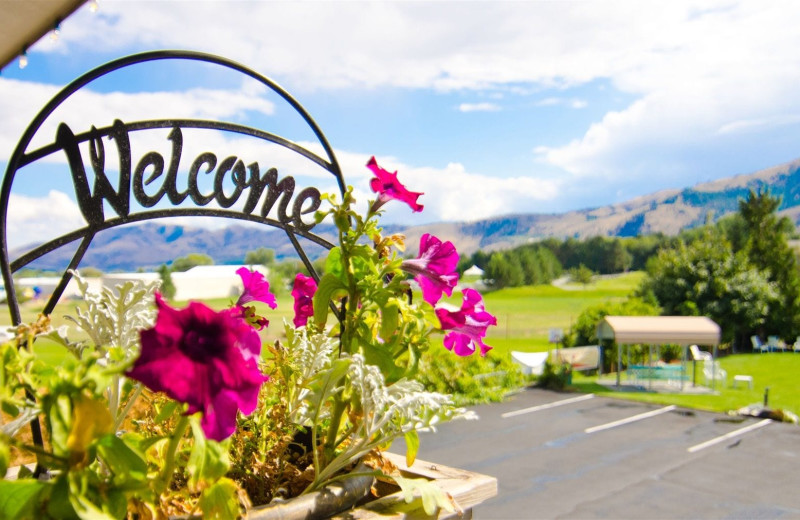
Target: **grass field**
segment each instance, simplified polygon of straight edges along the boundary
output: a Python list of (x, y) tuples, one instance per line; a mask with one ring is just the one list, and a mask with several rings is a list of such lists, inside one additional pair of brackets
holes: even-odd
[[(768, 388), (768, 404), (770, 408), (787, 410), (796, 413), (800, 413), (800, 389), (797, 384), (797, 374), (800, 374), (800, 354), (788, 353), (771, 353), (769, 354), (739, 354), (722, 358), (720, 362), (723, 369), (727, 371), (727, 381), (721, 384), (717, 383), (717, 392), (713, 394), (667, 394), (644, 392), (618, 392), (598, 384), (596, 377), (586, 377), (579, 374), (575, 375), (573, 381), (575, 388), (582, 392), (618, 397), (667, 405), (672, 404), (685, 407), (720, 412), (726, 412), (753, 404), (764, 403), (765, 392)], [(733, 378), (736, 374), (752, 375), (754, 383), (752, 389), (742, 385), (732, 388)], [(698, 384), (705, 384), (699, 364), (697, 379)], [(691, 375), (691, 362), (688, 369)]]
[[(505, 289), (484, 294), (486, 309), (498, 317), (498, 326), (490, 330), (485, 342), (494, 347), (491, 356), (509, 356), (510, 350), (531, 351), (546, 351), (553, 347), (548, 342), (549, 329), (561, 328), (566, 331), (585, 308), (608, 301), (622, 301), (641, 281), (643, 273), (629, 273), (618, 276), (601, 278), (587, 286), (568, 284), (558, 287), (549, 285)], [(731, 388), (729, 383), (721, 387), (716, 395), (660, 394), (644, 392), (616, 392), (598, 384), (595, 379), (576, 374), (573, 381), (575, 390), (651, 402), (724, 412), (763, 401), (765, 389), (769, 386), (769, 403), (771, 407), (782, 408), (796, 413), (800, 412), (800, 387), (796, 382), (800, 369), (800, 354), (786, 353), (774, 354), (745, 354), (726, 357), (721, 360), (721, 365), (728, 373), (728, 382), (737, 374), (753, 375), (754, 389)], [(291, 296), (278, 296), (278, 308), (274, 310), (262, 308), (263, 314), (269, 317), (271, 325), (263, 334), (265, 341), (274, 340), (282, 335), (284, 319), (291, 320), (293, 313)], [(65, 323), (63, 314), (74, 313), (76, 302), (66, 302), (53, 312), (53, 325), (58, 326)], [(23, 305), (23, 319), (32, 321), (40, 308), (33, 301)], [(221, 309), (230, 303), (227, 298), (207, 302), (210, 306)], [(459, 304), (460, 300), (453, 298), (452, 303)], [(442, 346), (438, 352), (446, 353)], [(5, 316), (0, 322), (8, 322)]]
[(498, 327), (489, 330), (486, 341), (500, 351), (518, 350), (525, 351), (540, 351), (549, 349), (548, 338), (550, 328), (561, 328), (566, 332), (585, 308), (608, 301), (621, 301), (637, 287), (644, 273), (637, 272), (613, 277), (602, 278), (584, 287), (578, 284), (567, 284), (562, 287), (545, 285), (511, 288), (485, 294), (486, 309), (498, 318)]

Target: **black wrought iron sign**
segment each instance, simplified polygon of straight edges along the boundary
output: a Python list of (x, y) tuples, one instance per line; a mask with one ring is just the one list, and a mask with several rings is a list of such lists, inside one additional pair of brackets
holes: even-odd
[[(252, 137), (295, 153), (334, 176), (339, 191), (344, 193), (344, 180), (332, 149), (318, 126), (303, 107), (275, 82), (248, 68), (221, 57), (188, 51), (157, 51), (122, 58), (95, 69), (69, 84), (44, 107), (25, 131), (9, 161), (0, 192), (0, 242), (2, 257), (0, 264), (13, 323), (18, 326), (21, 320), (12, 274), (50, 252), (76, 241), (78, 246), (57, 287), (44, 309), (45, 314), (51, 313), (71, 277), (66, 270), (77, 269), (95, 235), (102, 230), (130, 223), (173, 216), (214, 216), (261, 223), (282, 229), (312, 274), (313, 268), (299, 241), (300, 237), (327, 248), (333, 245), (314, 233), (314, 213), (321, 204), (320, 190), (314, 186), (299, 189), (293, 176), (282, 176), (276, 167), (258, 162), (261, 157), (246, 157), (210, 151), (187, 157), (184, 151), (190, 129), (222, 131)], [(322, 157), (291, 140), (261, 129), (225, 121), (169, 118), (139, 121), (114, 120), (110, 126), (93, 127), (78, 133), (66, 123), (60, 123), (51, 143), (34, 150), (28, 149), (33, 137), (39, 133), (45, 120), (68, 98), (92, 82), (110, 73), (139, 64), (159, 60), (188, 60), (204, 62), (232, 70), (254, 79), (282, 98), (304, 121), (324, 151)], [(78, 206), (87, 225), (40, 245), (12, 260), (8, 248), (8, 208), (12, 186), (19, 170), (54, 154), (65, 154)], [(135, 155), (131, 143), (133, 133), (169, 130), (164, 143), (168, 152), (151, 151)]]

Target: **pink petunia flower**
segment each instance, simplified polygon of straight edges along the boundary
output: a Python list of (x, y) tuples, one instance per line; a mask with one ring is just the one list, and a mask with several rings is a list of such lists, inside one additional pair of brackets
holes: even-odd
[(270, 292), (270, 286), (263, 274), (257, 271), (252, 271), (246, 267), (242, 267), (236, 271), (242, 280), (244, 288), (243, 293), (236, 302), (236, 306), (242, 307), (247, 303), (258, 301), (266, 304), (274, 310), (277, 306), (276, 296)]
[(141, 354), (126, 375), (141, 382), (153, 391), (163, 392), (173, 399), (188, 404), (188, 414), (203, 412), (201, 425), (206, 436), (219, 442), (235, 432), (237, 411), (250, 415), (257, 406), (260, 387), (268, 378), (257, 368), (262, 344), (259, 335), (241, 316), (241, 309), (231, 309), (218, 312), (199, 302), (192, 302), (184, 309), (171, 308), (160, 295), (156, 294), (158, 314), (155, 326), (140, 332)]
[(464, 289), (463, 294), (463, 300), (461, 310), (453, 311), (440, 307), (435, 310), (436, 314), (440, 321), (443, 331), (450, 331), (444, 338), (445, 347), (460, 356), (467, 356), (473, 354), (476, 350), (476, 344), (480, 351), (483, 357), (493, 348), (483, 343), (488, 326), (497, 325), (496, 317), (485, 311), (481, 295), (473, 289)]
[(366, 165), (372, 171), (375, 176), (370, 182), (370, 186), (373, 192), (378, 193), (378, 198), (372, 207), (372, 211), (377, 211), (377, 209), (390, 200), (395, 199), (405, 203), (409, 205), (413, 212), (419, 212), (423, 210), (423, 205), (418, 204), (416, 199), (424, 193), (413, 192), (409, 191), (397, 178), (397, 172), (391, 173), (379, 166), (376, 161), (375, 157), (372, 157)]
[(433, 306), (441, 299), (443, 292), (451, 297), (453, 289), (458, 282), (458, 275), (456, 269), (459, 258), (456, 248), (450, 241), (444, 242), (432, 235), (426, 233), (421, 236), (418, 258), (403, 261), (400, 268), (415, 276), (415, 280), (419, 283), (422, 290), (424, 300)]
[(306, 325), (309, 318), (313, 316), (313, 298), (317, 288), (317, 282), (311, 277), (306, 276), (301, 273), (297, 273), (291, 293), (294, 299), (294, 309), (295, 315), (293, 319), (293, 324), (297, 327), (301, 327)]

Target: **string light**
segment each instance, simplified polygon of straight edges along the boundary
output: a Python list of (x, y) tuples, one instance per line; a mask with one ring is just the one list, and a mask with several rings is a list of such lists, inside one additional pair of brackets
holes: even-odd
[(25, 49), (24, 48), (19, 58), (18, 64), (20, 69), (24, 69), (28, 65), (27, 50)]
[(61, 30), (60, 27), (60, 23), (61, 22), (57, 21), (54, 26), (53, 29), (50, 34), (50, 37), (52, 41), (56, 41), (59, 39)]

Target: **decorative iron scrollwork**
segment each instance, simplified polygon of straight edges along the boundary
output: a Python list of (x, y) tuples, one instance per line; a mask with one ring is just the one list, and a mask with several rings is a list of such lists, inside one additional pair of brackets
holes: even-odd
[[(89, 227), (96, 228), (105, 225), (104, 201), (108, 203), (119, 218), (125, 219), (130, 216), (131, 197), (144, 208), (152, 208), (166, 198), (174, 207), (184, 203), (188, 197), (196, 206), (204, 207), (213, 202), (223, 209), (231, 208), (246, 194), (244, 205), (240, 212), (244, 215), (251, 215), (265, 192), (258, 214), (265, 222), (277, 203), (277, 221), (284, 225), (289, 225), (302, 232), (310, 231), (315, 225), (314, 220), (304, 221), (302, 217), (315, 212), (321, 205), (321, 194), (316, 187), (305, 188), (295, 196), (295, 180), (290, 176), (279, 178), (277, 168), (269, 168), (262, 175), (258, 161), (245, 165), (243, 160), (235, 156), (228, 156), (220, 162), (213, 152), (201, 153), (191, 162), (185, 186), (178, 187), (178, 173), (182, 157), (183, 135), (181, 128), (176, 122), (168, 136), (172, 144), (168, 167), (165, 174), (165, 159), (159, 152), (153, 151), (144, 154), (133, 169), (128, 128), (121, 120), (115, 120), (112, 127), (101, 132), (93, 127), (89, 135), (90, 162), (94, 173), (94, 187), (90, 186), (77, 138), (68, 125), (61, 123), (58, 128), (56, 142), (67, 156), (79, 208)], [(103, 134), (115, 143), (119, 162), (118, 186), (114, 188), (106, 172), (106, 157)], [(201, 193), (198, 180), (201, 175), (213, 176), (213, 191)], [(234, 189), (229, 195), (225, 191), (226, 177)]]

